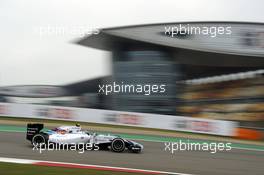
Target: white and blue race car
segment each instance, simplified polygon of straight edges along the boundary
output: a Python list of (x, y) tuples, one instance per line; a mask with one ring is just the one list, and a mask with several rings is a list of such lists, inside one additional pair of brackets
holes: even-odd
[(99, 134), (94, 132), (85, 131), (81, 129), (80, 125), (72, 126), (61, 126), (54, 129), (50, 130), (43, 131), (44, 124), (33, 123), (33, 124), (29, 123), (31, 124), (27, 124), (27, 134), (26, 138), (30, 141), (33, 146), (38, 145), (49, 143), (58, 144), (85, 144), (87, 143), (96, 147), (95, 149), (106, 149), (111, 150), (114, 152), (124, 152), (126, 149), (134, 153), (140, 153), (143, 149), (143, 145), (133, 141), (122, 138), (118, 136), (107, 134), (108, 135), (103, 134)]

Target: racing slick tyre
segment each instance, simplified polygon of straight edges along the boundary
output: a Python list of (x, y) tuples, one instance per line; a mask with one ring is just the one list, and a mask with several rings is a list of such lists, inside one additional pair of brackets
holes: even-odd
[(111, 143), (111, 150), (114, 152), (123, 152), (124, 151), (126, 147), (125, 148), (125, 143), (123, 139), (119, 138), (115, 138)]
[(47, 140), (44, 134), (37, 134), (35, 135), (34, 135), (31, 141), (32, 145), (38, 147), (44, 146), (47, 142)]

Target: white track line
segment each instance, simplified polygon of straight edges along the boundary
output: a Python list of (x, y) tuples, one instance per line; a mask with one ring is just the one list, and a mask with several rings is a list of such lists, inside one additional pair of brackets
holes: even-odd
[(36, 161), (27, 159), (22, 159), (12, 158), (0, 157), (0, 162), (12, 163), (27, 164), (32, 164)]
[(48, 166), (68, 167), (75, 168), (83, 168), (92, 169), (113, 171), (117, 171), (130, 172), (146, 174), (161, 174), (180, 175), (193, 175), (195, 174), (178, 173), (174, 172), (158, 171), (152, 170), (138, 169), (130, 168), (118, 167), (106, 166), (98, 165), (84, 164), (80, 164), (64, 162), (60, 162), (46, 161), (38, 160), (22, 159), (12, 158), (0, 157), (0, 162), (12, 163), (27, 164), (37, 165)]
[(246, 148), (234, 147), (230, 147), (233, 149), (246, 150), (253, 151), (257, 151), (264, 152), (264, 150), (251, 148)]

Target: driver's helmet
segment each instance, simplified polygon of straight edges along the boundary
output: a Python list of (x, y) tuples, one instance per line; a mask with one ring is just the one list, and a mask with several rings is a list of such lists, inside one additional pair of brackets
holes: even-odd
[(62, 134), (66, 134), (68, 132), (65, 130), (60, 130), (59, 133)]
[(76, 123), (76, 127), (80, 127), (82, 126), (78, 123)]
[(68, 131), (58, 128), (56, 128), (52, 130), (60, 134), (64, 134)]

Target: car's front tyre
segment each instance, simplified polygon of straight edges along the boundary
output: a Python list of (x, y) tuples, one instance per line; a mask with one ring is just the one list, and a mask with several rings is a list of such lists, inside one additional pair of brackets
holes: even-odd
[(114, 152), (123, 152), (125, 149), (126, 148), (124, 140), (120, 138), (115, 138), (111, 143), (111, 150)]

